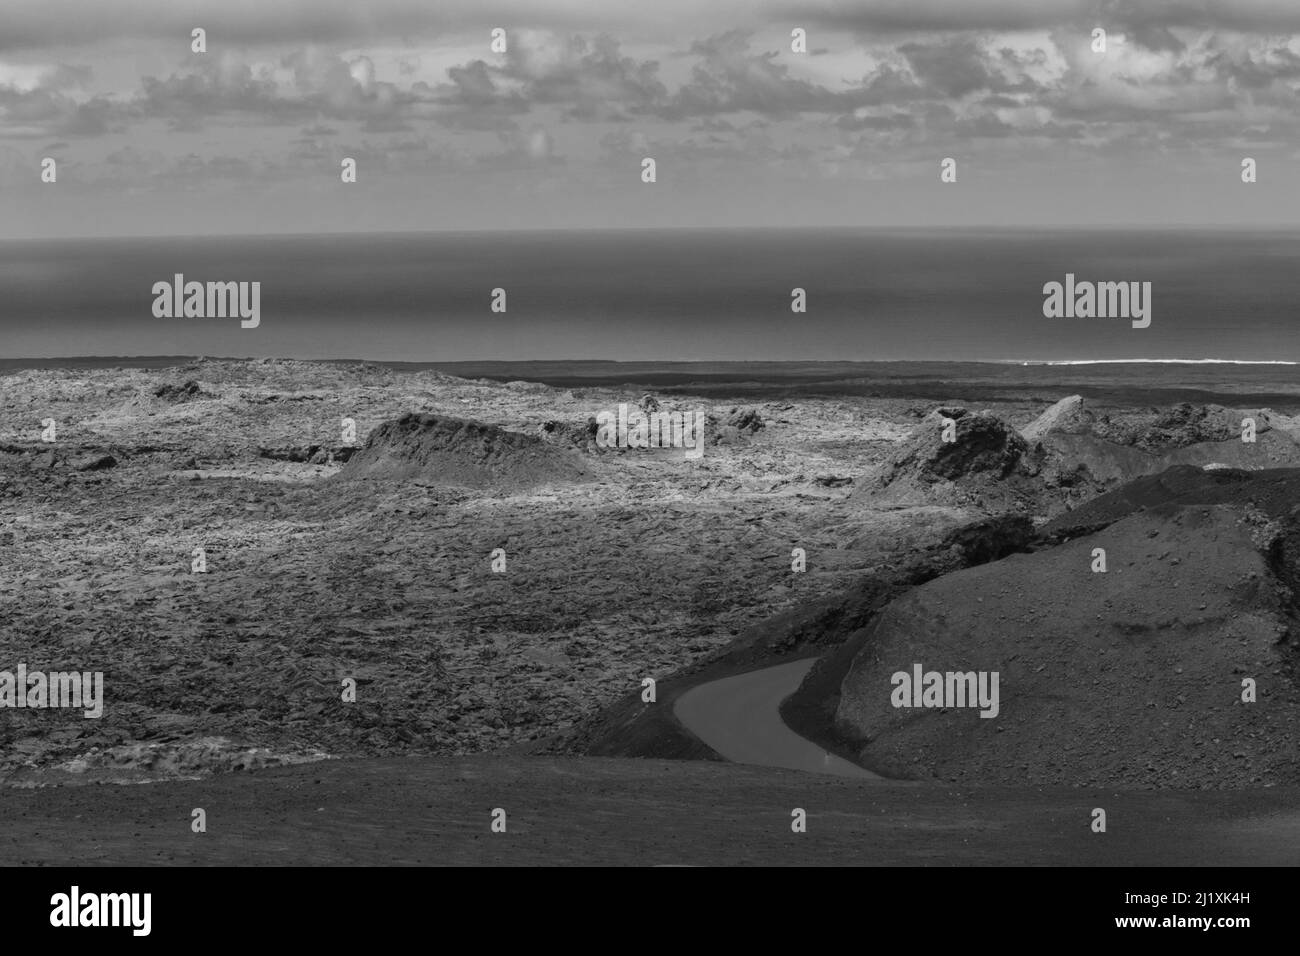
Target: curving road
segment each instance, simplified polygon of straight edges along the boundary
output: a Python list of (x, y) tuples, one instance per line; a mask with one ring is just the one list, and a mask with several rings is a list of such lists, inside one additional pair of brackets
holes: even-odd
[(781, 719), (779, 709), (781, 702), (795, 691), (817, 659), (810, 658), (729, 677), (697, 686), (682, 694), (674, 703), (674, 714), (683, 726), (720, 755), (732, 762), (792, 769), (851, 777), (880, 779), (877, 775), (828, 752), (792, 731)]

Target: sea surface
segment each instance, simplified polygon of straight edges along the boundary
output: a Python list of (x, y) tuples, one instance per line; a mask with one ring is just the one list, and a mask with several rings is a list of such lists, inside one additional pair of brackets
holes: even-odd
[[(717, 230), (682, 230), (13, 241), (0, 243), (0, 360), (40, 357), (192, 355), (363, 359), (428, 363), (591, 359), (651, 363), (667, 361), (1077, 361), (1151, 359), (1300, 360), (1300, 232)], [(243, 330), (237, 318), (154, 318), (152, 286), (179, 273), (187, 280), (261, 282), (261, 325)], [(1138, 330), (1123, 318), (1045, 318), (1043, 286), (1069, 274), (1077, 280), (1152, 282), (1152, 325)], [(793, 288), (806, 289), (807, 313), (791, 312)], [(506, 312), (490, 309), (494, 289), (505, 289)]]

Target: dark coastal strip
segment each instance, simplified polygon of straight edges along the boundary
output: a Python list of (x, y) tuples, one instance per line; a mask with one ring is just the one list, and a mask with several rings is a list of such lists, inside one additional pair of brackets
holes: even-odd
[[(593, 360), (436, 362), (373, 361), (362, 359), (285, 359), (261, 359), (338, 366), (361, 366), (410, 373), (432, 370), (468, 379), (533, 382), (560, 388), (605, 387), (649, 388), (718, 398), (805, 398), (843, 397), (947, 400), (959, 393), (966, 402), (1053, 401), (1075, 393), (1096, 401), (1120, 405), (1159, 405), (1179, 402), (1268, 405), (1290, 414), (1300, 413), (1300, 370), (1293, 366), (1224, 364), (1216, 365), (1146, 363), (1069, 366), (1013, 363), (910, 361), (872, 362), (620, 362)], [(175, 356), (97, 356), (0, 359), (0, 376), (28, 369), (88, 369), (121, 368), (154, 370), (195, 366), (203, 357)], [(242, 362), (250, 359), (206, 357), (213, 362)]]

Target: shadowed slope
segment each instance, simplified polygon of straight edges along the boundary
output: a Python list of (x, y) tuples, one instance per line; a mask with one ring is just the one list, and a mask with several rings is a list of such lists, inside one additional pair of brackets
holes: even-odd
[[(1296, 735), (1300, 727), (1300, 698), (1294, 680), (1295, 652), (1290, 639), (1294, 527), (1248, 506), (1219, 505), (1159, 505), (1058, 547), (950, 574), (909, 592), (881, 611), (842, 685), (837, 716), (841, 730), (859, 741), (862, 763), (891, 776), (939, 776), (948, 779), (1081, 785), (1107, 783), (1154, 787), (1186, 786), (1245, 787), (1300, 780)], [(988, 720), (975, 707), (894, 707), (892, 675), (918, 664), (926, 671), (1000, 673), (1000, 713)], [(1258, 703), (1242, 703), (1244, 677), (1257, 681)], [(1106, 573), (1093, 571), (1098, 548), (1105, 549)]]

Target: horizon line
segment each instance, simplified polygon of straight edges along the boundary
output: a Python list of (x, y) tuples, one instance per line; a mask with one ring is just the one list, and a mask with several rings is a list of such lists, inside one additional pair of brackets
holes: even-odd
[(1055, 225), (1039, 224), (923, 224), (733, 225), (630, 226), (547, 226), (428, 229), (324, 230), (305, 232), (134, 233), (101, 235), (67, 234), (32, 236), (0, 236), (0, 242), (101, 241), (125, 239), (195, 239), (300, 238), (398, 236), (512, 235), (534, 233), (660, 233), (683, 232), (944, 232), (1028, 232), (1051, 233), (1114, 232), (1284, 232), (1300, 230), (1300, 221), (1290, 223), (1259, 224), (1255, 223), (1108, 223)]
[(189, 362), (277, 362), (380, 364), (391, 365), (473, 365), (488, 364), (511, 365), (568, 364), (646, 365), (692, 365), (745, 364), (813, 365), (923, 364), (927, 363), (1032, 366), (1070, 366), (1116, 364), (1150, 364), (1299, 366), (1300, 360), (1270, 360), (1203, 358), (1044, 359), (960, 359), (938, 358), (872, 359), (667, 359), (657, 358), (632, 360), (594, 358), (518, 359), (496, 359), (482, 358), (447, 360), (422, 360), (351, 357), (329, 357), (303, 358), (292, 356), (214, 356), (179, 354), (154, 354), (150, 355), (105, 355), (23, 356), (0, 358), (0, 366), (22, 362), (130, 361), (134, 362), (172, 360)]
[(1010, 360), (1023, 365), (1044, 365), (1057, 366), (1103, 364), (1223, 364), (1246, 365), (1276, 365), (1291, 366), (1300, 365), (1300, 361), (1282, 360), (1257, 360), (1208, 358), (1198, 359), (1144, 359), (1094, 359), (1072, 360)]

